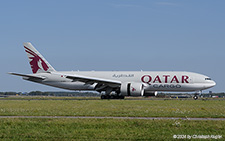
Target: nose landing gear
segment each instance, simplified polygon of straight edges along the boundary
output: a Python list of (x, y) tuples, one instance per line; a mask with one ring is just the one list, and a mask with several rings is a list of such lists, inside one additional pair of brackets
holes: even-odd
[(198, 95), (194, 95), (193, 99), (196, 100), (198, 99)]
[(199, 95), (200, 97), (202, 93), (202, 91), (201, 89), (198, 93), (197, 91), (193, 97), (194, 100), (197, 100)]

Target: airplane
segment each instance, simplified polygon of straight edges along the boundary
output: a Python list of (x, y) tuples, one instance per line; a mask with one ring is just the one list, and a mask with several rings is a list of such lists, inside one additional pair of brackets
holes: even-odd
[(198, 99), (198, 92), (212, 87), (217, 84), (209, 77), (201, 74), (191, 72), (181, 71), (56, 71), (49, 63), (34, 47), (31, 43), (27, 42), (23, 44), (28, 57), (28, 58), (33, 74), (8, 73), (14, 75), (21, 76), (25, 80), (34, 82), (59, 88), (70, 90), (91, 91), (96, 91), (104, 94), (101, 95), (101, 99), (124, 99), (125, 96), (157, 96), (157, 91), (164, 92), (196, 92), (193, 98)]

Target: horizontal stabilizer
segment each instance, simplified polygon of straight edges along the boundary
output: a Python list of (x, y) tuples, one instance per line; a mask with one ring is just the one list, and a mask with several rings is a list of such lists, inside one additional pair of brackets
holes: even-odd
[(28, 79), (32, 78), (35, 79), (44, 80), (45, 78), (46, 77), (39, 76), (35, 76), (31, 74), (26, 74), (12, 73), (7, 73), (9, 74), (18, 76), (22, 76), (23, 78)]

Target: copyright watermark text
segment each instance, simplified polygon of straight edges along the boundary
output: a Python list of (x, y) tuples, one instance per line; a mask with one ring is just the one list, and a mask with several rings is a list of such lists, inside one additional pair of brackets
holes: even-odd
[(173, 135), (173, 138), (176, 139), (222, 139), (222, 135)]

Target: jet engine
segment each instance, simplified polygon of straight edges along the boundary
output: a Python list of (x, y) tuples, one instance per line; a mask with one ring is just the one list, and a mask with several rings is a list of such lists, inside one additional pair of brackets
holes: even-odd
[(121, 94), (121, 95), (126, 96), (143, 96), (144, 94), (144, 84), (140, 83), (122, 83), (121, 86), (120, 90)]

